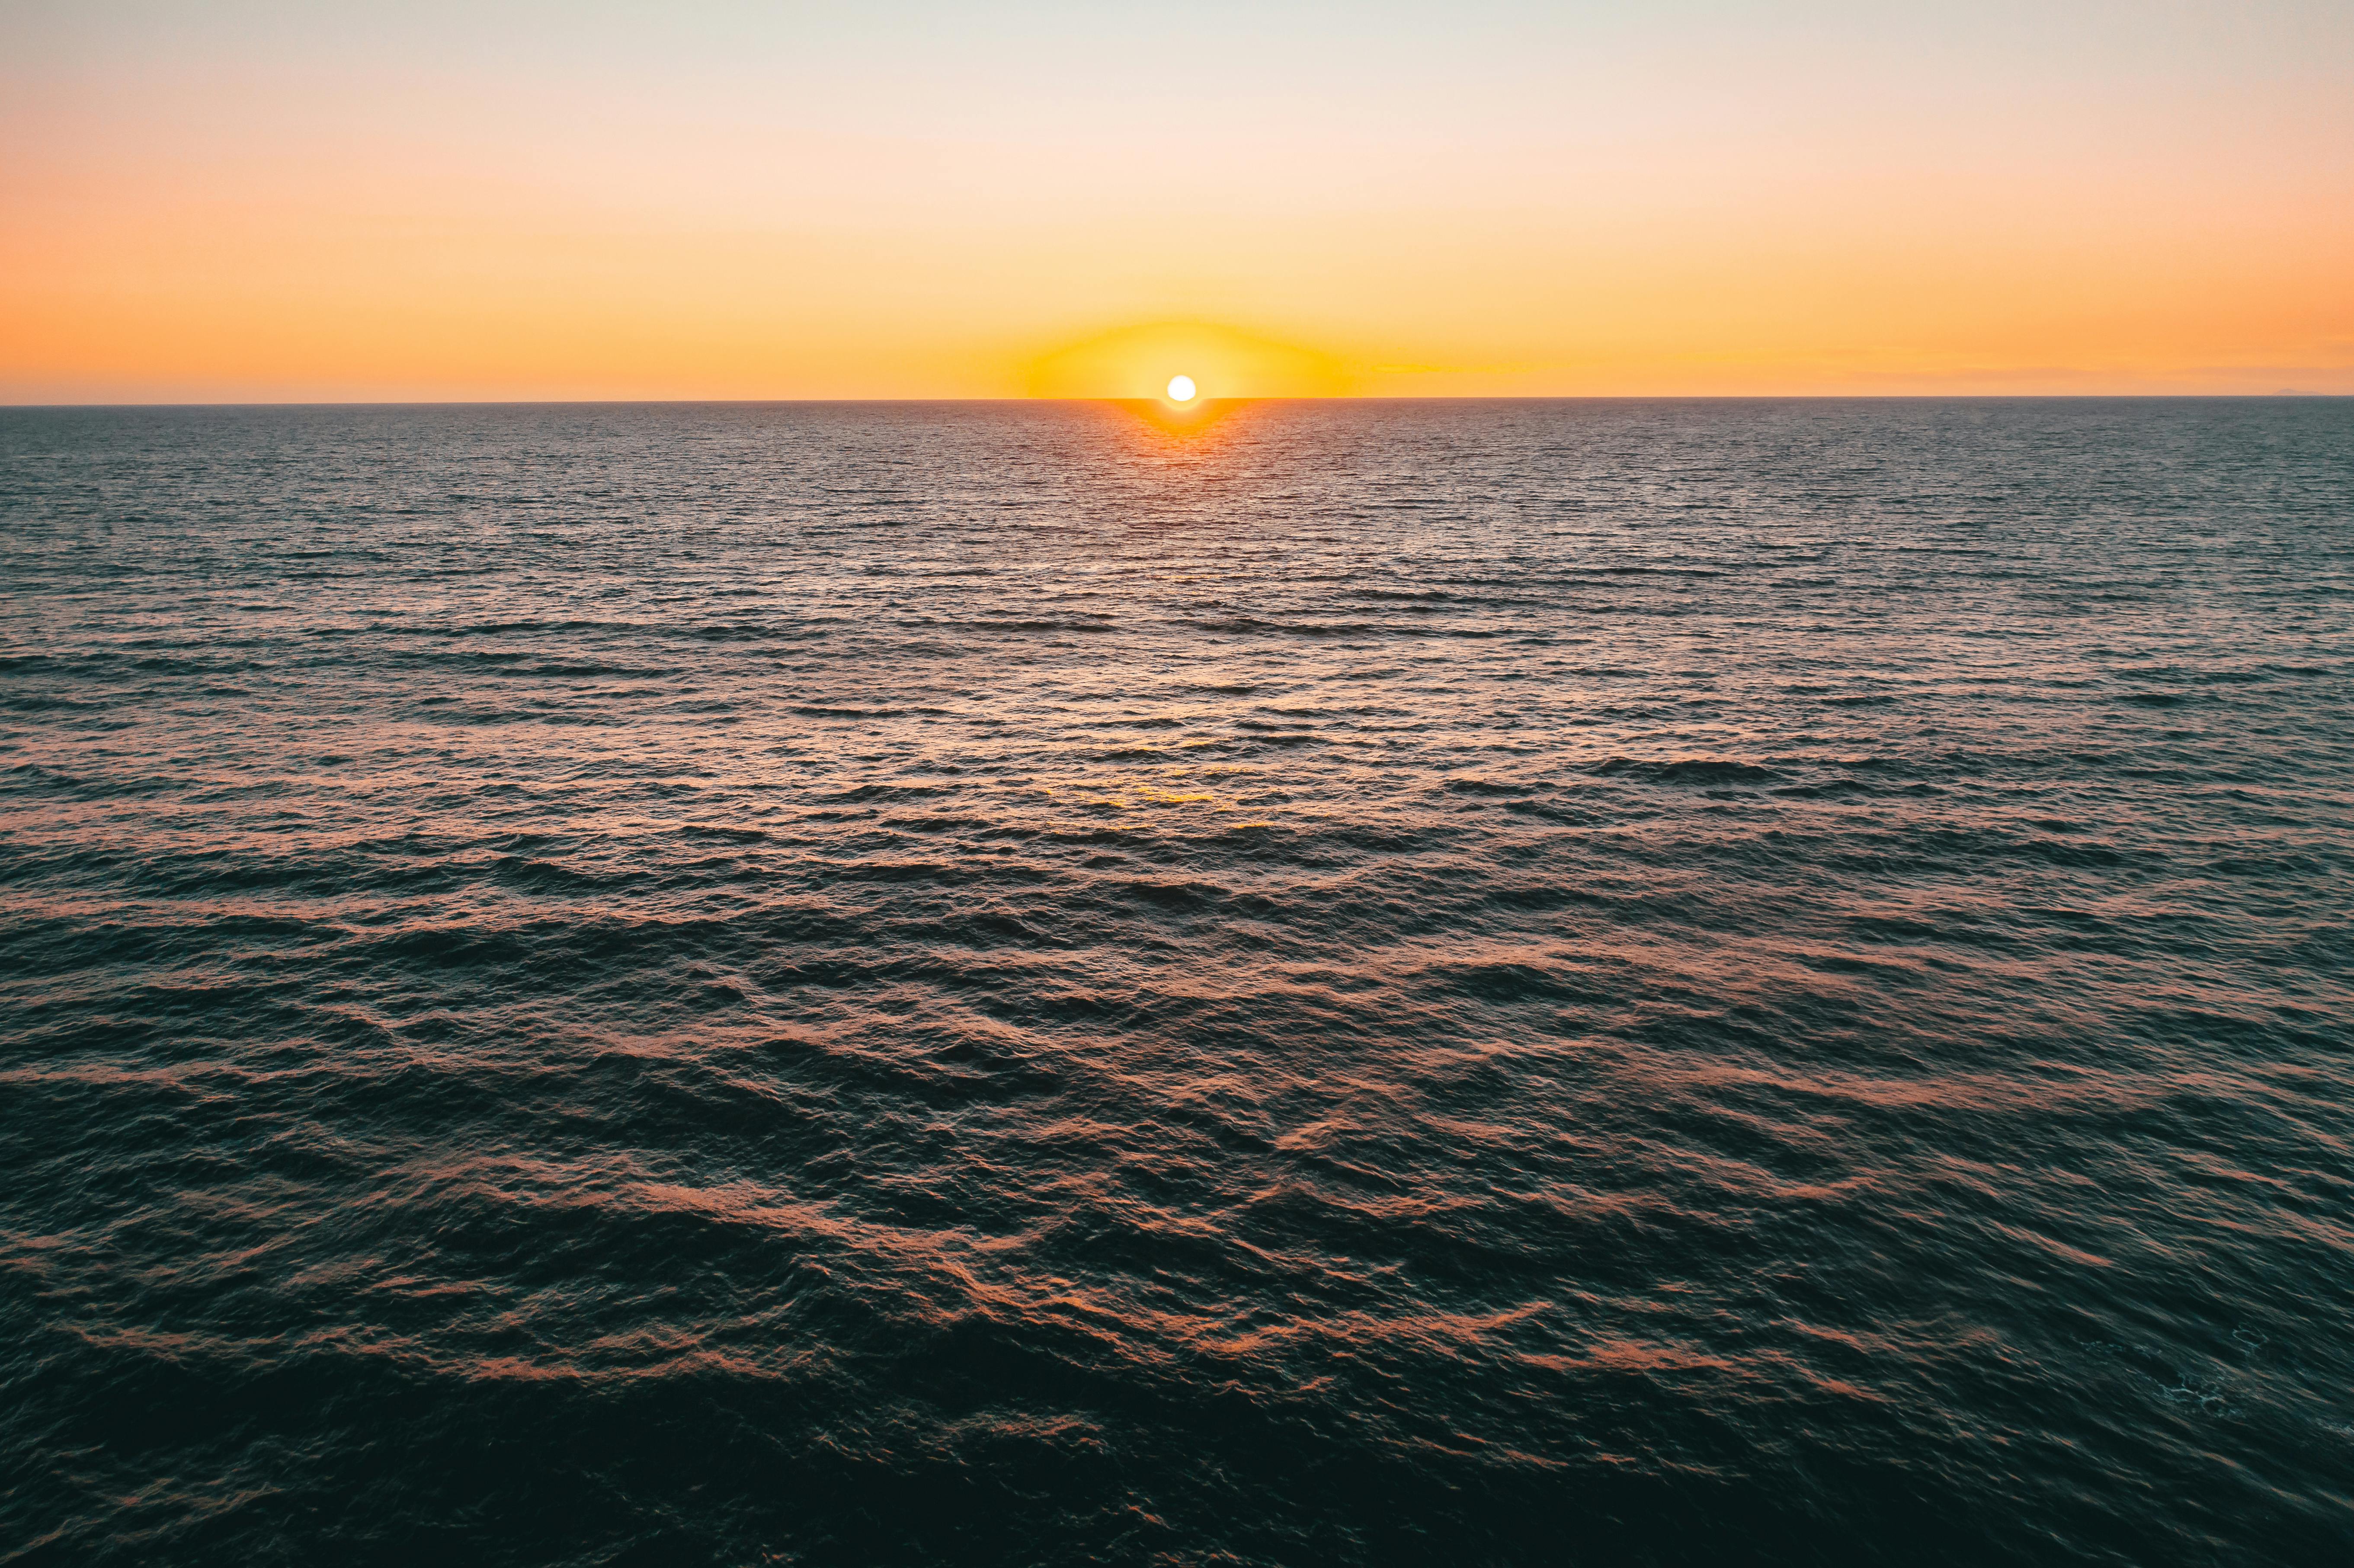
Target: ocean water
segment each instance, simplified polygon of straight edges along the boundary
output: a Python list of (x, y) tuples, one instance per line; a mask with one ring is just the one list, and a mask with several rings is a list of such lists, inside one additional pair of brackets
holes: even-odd
[(0, 410), (0, 1563), (2338, 1563), (2354, 1545), (2354, 401), (1250, 404), (1174, 430), (1114, 404)]

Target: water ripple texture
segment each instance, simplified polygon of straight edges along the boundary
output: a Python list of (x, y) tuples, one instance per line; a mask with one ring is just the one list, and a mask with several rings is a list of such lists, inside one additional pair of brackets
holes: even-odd
[(2354, 402), (2191, 401), (1248, 404), (1173, 429), (1114, 404), (0, 411), (0, 1563), (2312, 1563), (2354, 1562)]

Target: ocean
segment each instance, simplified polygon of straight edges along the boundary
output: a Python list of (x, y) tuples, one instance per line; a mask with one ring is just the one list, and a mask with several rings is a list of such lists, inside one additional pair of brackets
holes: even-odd
[(2354, 400), (1257, 402), (1176, 427), (1117, 403), (0, 409), (0, 1563), (657, 1564), (2339, 1563), (2354, 1542)]

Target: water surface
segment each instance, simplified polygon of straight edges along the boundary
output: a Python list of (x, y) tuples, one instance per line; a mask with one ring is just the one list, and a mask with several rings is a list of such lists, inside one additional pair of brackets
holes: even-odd
[(2323, 1563), (2354, 1552), (2354, 402), (1265, 403), (1173, 433), (1111, 405), (714, 406), (0, 412), (0, 1562), (1389, 1564), (1591, 1563)]

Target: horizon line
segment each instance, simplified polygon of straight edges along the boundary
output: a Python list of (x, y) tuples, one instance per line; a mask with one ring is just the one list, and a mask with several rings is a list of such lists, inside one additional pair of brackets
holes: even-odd
[[(2286, 391), (1961, 393), (1957, 392), (1432, 395), (1270, 395), (1201, 398), (1201, 404), (1282, 403), (1491, 403), (1801, 402), (2316, 401), (2354, 399), (2354, 392)], [(204, 401), (0, 402), (0, 411), (64, 411), (117, 409), (730, 407), (1154, 404), (1162, 400), (1150, 397), (1019, 397), (698, 398), (695, 397), (259, 399)]]

